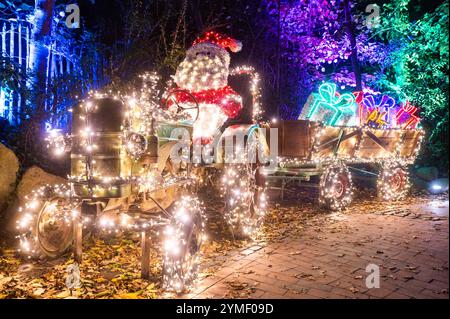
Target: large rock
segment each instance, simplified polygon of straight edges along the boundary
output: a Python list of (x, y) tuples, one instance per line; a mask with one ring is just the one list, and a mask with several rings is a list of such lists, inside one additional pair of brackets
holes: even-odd
[(16, 194), (19, 206), (23, 206), (25, 202), (25, 197), (30, 194), (32, 191), (45, 185), (51, 185), (62, 184), (68, 181), (62, 177), (56, 176), (46, 172), (37, 166), (33, 166), (25, 171), (17, 187)]
[(16, 186), (17, 175), (19, 170), (19, 161), (14, 152), (9, 149), (0, 143), (0, 214), (6, 209), (7, 203), (14, 190)]
[(45, 185), (52, 185), (61, 184), (67, 182), (67, 180), (58, 176), (56, 176), (46, 172), (40, 168), (36, 166), (32, 166), (31, 168), (27, 169), (25, 173), (23, 174), (19, 183), (16, 189), (15, 196), (14, 200), (8, 208), (7, 215), (8, 213), (8, 219), (7, 228), (9, 232), (14, 232), (15, 228), (15, 224), (18, 217), (17, 214), (18, 208), (25, 205), (26, 200), (26, 196), (31, 194), (33, 190), (37, 189)]

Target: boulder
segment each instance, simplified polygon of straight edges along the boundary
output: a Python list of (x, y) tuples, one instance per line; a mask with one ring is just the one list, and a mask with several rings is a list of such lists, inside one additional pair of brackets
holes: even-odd
[(421, 179), (427, 182), (429, 182), (433, 180), (438, 178), (438, 173), (439, 175), (438, 169), (435, 167), (420, 167), (415, 170), (414, 174)]
[(23, 206), (25, 202), (25, 197), (30, 194), (33, 190), (41, 187), (45, 185), (53, 185), (65, 183), (68, 181), (62, 177), (56, 176), (46, 172), (37, 166), (33, 166), (25, 171), (17, 187), (16, 194), (17, 200), (19, 205)]
[(19, 170), (19, 161), (14, 152), (9, 149), (0, 143), (0, 214), (6, 209), (8, 200), (9, 200), (16, 186), (17, 175)]
[(56, 176), (46, 172), (37, 166), (33, 166), (28, 169), (25, 172), (22, 176), (16, 190), (13, 202), (11, 204), (8, 208), (7, 214), (8, 218), (7, 229), (10, 232), (14, 232), (15, 228), (15, 224), (18, 217), (17, 215), (19, 207), (24, 206), (26, 201), (25, 197), (31, 194), (33, 190), (37, 189), (45, 185), (51, 185), (62, 184), (68, 181), (62, 177)]

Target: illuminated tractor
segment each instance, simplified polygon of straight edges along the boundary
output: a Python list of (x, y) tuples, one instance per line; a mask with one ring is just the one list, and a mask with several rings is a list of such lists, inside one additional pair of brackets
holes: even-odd
[[(245, 135), (245, 143), (251, 140), (266, 142), (255, 123), (242, 123), (223, 128), (223, 136), (216, 142), (224, 145), (214, 163), (199, 162), (193, 165), (182, 153), (182, 148), (192, 150), (192, 141), (189, 137), (192, 130), (192, 123), (172, 118), (164, 119), (159, 116), (161, 109), (144, 114), (127, 104), (140, 103), (119, 100), (109, 97), (94, 97), (83, 102), (73, 109), (72, 131), (68, 138), (56, 136), (53, 143), (60, 153), (70, 147), (71, 175), (66, 185), (47, 186), (35, 191), (22, 211), (17, 225), (21, 233), (19, 237), (21, 252), (31, 257), (58, 257), (72, 247), (76, 263), (82, 261), (82, 235), (94, 226), (101, 231), (113, 234), (124, 230), (140, 232), (142, 236), (142, 276), (147, 279), (150, 274), (150, 243), (155, 240), (162, 240), (164, 288), (181, 291), (194, 280), (199, 261), (199, 257), (205, 238), (205, 220), (203, 203), (195, 195), (201, 177), (199, 173), (213, 169), (223, 172), (222, 189), (226, 202), (224, 216), (236, 236), (251, 236), (256, 232), (262, 221), (264, 201), (264, 182), (257, 163), (223, 163), (225, 149), (230, 148), (223, 139), (239, 131)], [(176, 130), (189, 134), (187, 139), (181, 140), (173, 137)], [(200, 111), (195, 105), (190, 113)], [(180, 106), (176, 113), (187, 111)], [(232, 152), (236, 151), (231, 144)]]

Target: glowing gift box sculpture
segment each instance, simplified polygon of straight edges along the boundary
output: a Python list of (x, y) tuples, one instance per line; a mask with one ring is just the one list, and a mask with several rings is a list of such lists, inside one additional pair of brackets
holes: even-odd
[(419, 123), (420, 122), (420, 118), (416, 115), (417, 111), (417, 107), (414, 106), (408, 101), (401, 103), (401, 107), (397, 112), (395, 116), (396, 126), (405, 129), (415, 129)]
[(366, 125), (372, 127), (378, 128), (395, 127), (395, 101), (393, 98), (386, 95), (373, 95), (369, 94), (364, 96), (360, 105), (359, 106), (359, 111), (360, 125)]
[(336, 85), (332, 83), (323, 83), (319, 88), (318, 93), (314, 93), (310, 95), (302, 110), (299, 119), (305, 119), (313, 121), (323, 122), (324, 124), (333, 126), (340, 125), (351, 126), (356, 124), (356, 117), (355, 117), (357, 106), (354, 95), (350, 93), (339, 94), (336, 90)]

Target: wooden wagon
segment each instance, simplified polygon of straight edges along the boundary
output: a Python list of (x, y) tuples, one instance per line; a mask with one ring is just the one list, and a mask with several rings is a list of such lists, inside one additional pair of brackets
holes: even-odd
[[(298, 182), (300, 186), (319, 188), (319, 202), (324, 205), (336, 209), (342, 208), (350, 204), (352, 196), (352, 175), (357, 172), (377, 176), (378, 194), (385, 199), (390, 200), (401, 199), (407, 194), (409, 187), (407, 165), (412, 164), (418, 154), (423, 136), (423, 129), (377, 129), (366, 127), (327, 126), (320, 123), (306, 120), (289, 120), (272, 123), (269, 127), (278, 129), (278, 164), (275, 170), (266, 171), (268, 181), (281, 181), (281, 195), (283, 199), (284, 188), (291, 182)], [(271, 139), (268, 133), (267, 140)]]

